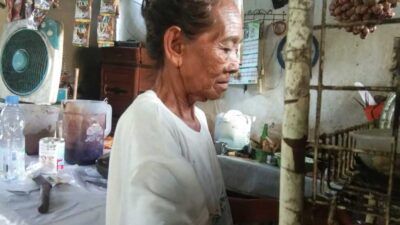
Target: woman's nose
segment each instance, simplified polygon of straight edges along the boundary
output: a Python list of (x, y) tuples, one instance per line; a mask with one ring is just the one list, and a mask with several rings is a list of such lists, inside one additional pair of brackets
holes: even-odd
[(239, 71), (240, 63), (239, 57), (236, 53), (235, 56), (230, 57), (230, 59), (226, 69), (228, 73), (235, 73)]

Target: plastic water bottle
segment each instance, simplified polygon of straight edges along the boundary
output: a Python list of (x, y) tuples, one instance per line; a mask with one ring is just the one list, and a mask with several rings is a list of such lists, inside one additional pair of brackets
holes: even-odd
[(24, 126), (24, 122), (23, 113), (18, 104), (19, 102), (19, 96), (6, 96), (6, 105), (0, 114), (0, 118), (2, 127), (2, 131), (0, 134), (0, 151), (3, 152), (3, 166), (4, 170), (3, 177), (4, 180), (10, 180), (23, 177), (25, 173), (25, 138), (23, 132)]

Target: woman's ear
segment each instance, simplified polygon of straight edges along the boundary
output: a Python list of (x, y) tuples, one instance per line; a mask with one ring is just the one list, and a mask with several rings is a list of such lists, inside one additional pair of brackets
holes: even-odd
[(166, 31), (164, 35), (164, 49), (166, 60), (170, 61), (175, 67), (180, 67), (182, 63), (182, 55), (184, 44), (184, 35), (181, 29), (177, 26), (170, 26)]

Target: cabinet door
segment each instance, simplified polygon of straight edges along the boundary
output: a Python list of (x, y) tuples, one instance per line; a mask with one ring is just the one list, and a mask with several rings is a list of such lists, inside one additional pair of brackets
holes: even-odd
[(108, 98), (108, 100), (113, 109), (113, 117), (119, 117), (132, 102), (134, 98), (135, 82), (135, 75), (138, 71), (134, 67), (109, 65), (110, 64), (103, 64), (102, 69), (102, 85), (101, 94), (102, 98)]
[(139, 48), (117, 47), (113, 48), (102, 48), (101, 53), (101, 57), (102, 63), (110, 64), (115, 65), (130, 66), (134, 67), (140, 64), (141, 56), (141, 52)]

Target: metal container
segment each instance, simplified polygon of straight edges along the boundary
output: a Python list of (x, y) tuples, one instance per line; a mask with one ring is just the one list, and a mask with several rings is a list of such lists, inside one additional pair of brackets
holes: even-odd
[[(371, 129), (365, 130), (354, 131), (349, 134), (354, 138), (355, 142), (355, 148), (367, 150), (372, 150), (378, 153), (382, 153), (381, 155), (375, 154), (359, 153), (358, 155), (363, 162), (368, 167), (386, 175), (390, 174), (389, 173), (390, 164), (390, 153), (394, 139), (392, 136), (392, 129)], [(396, 160), (395, 175), (400, 177), (400, 160)], [(397, 149), (397, 155), (399, 152), (399, 145)]]
[(42, 167), (42, 172), (46, 174), (56, 174), (60, 169), (61, 171), (64, 167), (64, 161), (65, 143), (64, 139), (61, 138), (48, 137), (40, 139), (39, 144), (39, 162), (41, 163)]

